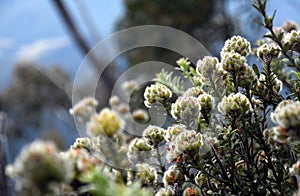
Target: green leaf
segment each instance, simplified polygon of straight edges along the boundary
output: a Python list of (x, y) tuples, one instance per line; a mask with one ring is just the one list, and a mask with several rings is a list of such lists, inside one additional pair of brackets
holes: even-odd
[(283, 57), (282, 62), (286, 64), (290, 64), (290, 60), (288, 58), (284, 58)]
[(260, 74), (260, 73), (258, 68), (256, 64), (253, 64), (252, 67), (255, 73), (259, 78)]
[(284, 32), (282, 32), (278, 35), (278, 38), (281, 42), (284, 36)]
[(264, 26), (264, 24), (260, 21), (256, 19), (253, 19), (253, 22), (256, 23), (261, 26)]
[(263, 9), (265, 12), (266, 8), (267, 0), (265, 0), (263, 3)]
[(274, 36), (271, 34), (266, 34), (262, 37), (267, 38), (274, 39)]
[(293, 74), (299, 81), (300, 79), (300, 73), (297, 72), (293, 70), (292, 69), (291, 74)]
[(274, 19), (276, 14), (277, 10), (275, 9), (271, 18), (272, 19), (272, 23)]
[(296, 58), (295, 59), (295, 63), (298, 68), (300, 68), (300, 58), (298, 57)]
[(260, 184), (260, 183), (264, 178), (265, 180), (266, 174), (265, 173), (262, 173), (258, 176), (256, 184)]
[(153, 80), (156, 82), (158, 82), (165, 85), (169, 88), (174, 92), (179, 95), (183, 93), (184, 88), (184, 84), (183, 81), (180, 76), (174, 76), (173, 78), (173, 72), (168, 72), (163, 69), (162, 70), (160, 73), (156, 74), (156, 78)]
[(283, 49), (285, 52), (289, 50), (290, 46), (290, 44), (288, 43), (286, 43), (283, 45)]
[(198, 74), (193, 67), (190, 67), (190, 72), (195, 76), (199, 75)]

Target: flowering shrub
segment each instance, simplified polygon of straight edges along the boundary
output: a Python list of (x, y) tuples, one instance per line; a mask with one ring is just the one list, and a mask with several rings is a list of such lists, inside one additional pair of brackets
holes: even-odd
[[(254, 7), (265, 17), (261, 24), (269, 30), (257, 47), (252, 48), (247, 40), (240, 36), (234, 36), (226, 41), (221, 53), (221, 58), (207, 56), (199, 60), (195, 67), (186, 57), (177, 61), (177, 68), (192, 84), (186, 88), (180, 78), (163, 70), (144, 91), (145, 106), (149, 108), (163, 107), (171, 120), (162, 127), (152, 125), (146, 126), (140, 137), (136, 137), (131, 130), (135, 128), (133, 122), (147, 123), (150, 117), (147, 112), (141, 109), (132, 111), (129, 106), (122, 102), (114, 95), (110, 100), (111, 108), (106, 108), (98, 113), (96, 111), (97, 101), (92, 98), (86, 98), (72, 108), (70, 113), (83, 123), (90, 138), (78, 138), (68, 151), (59, 153), (52, 143), (37, 141), (25, 148), (14, 164), (7, 167), (7, 174), (16, 180), (16, 189), (23, 195), (63, 194), (100, 195), (245, 195), (253, 194), (262, 195), (290, 195), (298, 191), (300, 179), (300, 101), (300, 81), (299, 32), (294, 24), (290, 23), (291, 28), (285, 27), (275, 31), (273, 27), (273, 17), (269, 17), (265, 12), (265, 1), (256, 0)], [(256, 64), (250, 66), (246, 57), (252, 54), (261, 62), (260, 70)], [(137, 86), (132, 80), (124, 84), (123, 89), (130, 92)]]

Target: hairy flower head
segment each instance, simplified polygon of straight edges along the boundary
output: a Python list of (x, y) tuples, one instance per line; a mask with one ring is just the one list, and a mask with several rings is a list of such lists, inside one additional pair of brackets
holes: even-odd
[(213, 109), (215, 105), (215, 101), (213, 96), (209, 94), (205, 93), (200, 95), (199, 95), (198, 99), (200, 103), (201, 108), (201, 112), (206, 114), (210, 113), (212, 109)]
[(96, 112), (96, 108), (98, 104), (98, 102), (95, 98), (91, 97), (86, 97), (79, 102), (74, 105), (73, 108), (70, 109), (69, 113), (83, 122), (87, 122), (92, 115)]
[(284, 41), (285, 47), (286, 45), (289, 49), (294, 50), (298, 52), (300, 51), (300, 31), (294, 30), (290, 31), (292, 32), (286, 34), (283, 41)]
[(238, 86), (245, 88), (251, 88), (253, 83), (255, 83), (256, 80), (257, 82), (257, 77), (255, 73), (251, 67), (246, 64), (244, 64), (240, 69), (237, 75)]
[(275, 110), (271, 115), (271, 118), (274, 123), (278, 124), (280, 128), (291, 135), (295, 135), (299, 137), (300, 135), (300, 102), (288, 101), (284, 101), (279, 104)]
[(224, 55), (227, 53), (231, 52), (238, 53), (242, 56), (246, 56), (250, 54), (251, 53), (251, 49), (250, 42), (248, 41), (244, 38), (240, 36), (234, 36), (232, 37), (226, 41), (224, 46), (221, 52), (221, 57), (224, 58)]
[(120, 122), (117, 118), (116, 114), (112, 110), (108, 108), (103, 108), (99, 114), (94, 114), (86, 125), (87, 132), (92, 136), (97, 136), (103, 134), (107, 135), (108, 137), (112, 137), (118, 130), (120, 127)]
[(196, 69), (197, 73), (201, 75), (206, 78), (208, 78), (212, 77), (213, 74), (217, 68), (217, 64), (219, 63), (217, 58), (215, 57), (206, 56), (202, 59), (198, 60)]
[(243, 66), (246, 64), (246, 58), (238, 53), (234, 52), (228, 52), (223, 55), (221, 63), (224, 70), (230, 73), (237, 73), (241, 68)]
[(251, 107), (250, 102), (246, 96), (240, 93), (233, 93), (228, 96), (223, 97), (221, 102), (218, 105), (218, 109), (221, 113), (230, 117), (236, 116), (234, 117), (240, 117), (243, 115), (248, 113), (251, 109)]
[(178, 98), (175, 103), (172, 104), (171, 109), (171, 114), (177, 121), (177, 119), (181, 121), (185, 124), (189, 126), (193, 126), (196, 125), (198, 120), (200, 116), (200, 112), (201, 108), (200, 102), (197, 98), (193, 97), (190, 97), (182, 96)]
[[(136, 169), (137, 171), (129, 173), (129, 180), (133, 181), (136, 180), (140, 180), (143, 185), (150, 185), (156, 181), (157, 179), (157, 173), (156, 169), (148, 164), (144, 163), (142, 164), (136, 164)], [(135, 175), (132, 174), (134, 173)]]
[(179, 168), (178, 169), (176, 165), (171, 165), (168, 169), (168, 170), (164, 172), (163, 181), (165, 187), (168, 187), (168, 185), (174, 186), (175, 183), (184, 182), (185, 180), (185, 176), (182, 171)]
[(163, 104), (164, 103), (170, 98), (172, 97), (172, 92), (169, 88), (162, 84), (158, 83), (154, 84), (151, 84), (153, 85), (146, 87), (144, 94), (145, 102), (144, 100), (145, 105), (149, 108), (153, 106), (154, 104), (159, 103)]
[(279, 46), (278, 45), (274, 43), (268, 44), (264, 43), (266, 44), (264, 44), (257, 48), (257, 52), (256, 53), (257, 57), (258, 57), (263, 61), (268, 63), (272, 61), (270, 60), (277, 58), (279, 55), (281, 50)]
[(58, 185), (65, 182), (69, 182), (71, 179), (73, 171), (68, 162), (63, 159), (59, 156), (58, 151), (54, 143), (37, 140), (23, 148), (22, 151), (13, 164), (7, 166), (6, 171), (7, 175), (13, 178), (16, 182), (16, 189), (23, 192), (24, 194), (28, 191), (33, 194), (44, 194), (52, 192), (53, 185)]
[(151, 146), (158, 146), (163, 140), (164, 142), (164, 137), (165, 133), (164, 129), (161, 128), (157, 126), (151, 125), (150, 125), (144, 130), (143, 135), (143, 137), (146, 139), (147, 143)]
[(185, 131), (180, 133), (176, 136), (175, 143), (175, 149), (178, 155), (187, 151), (192, 151), (196, 150), (198, 152), (200, 148), (203, 144), (203, 136), (201, 133), (197, 133), (194, 131)]

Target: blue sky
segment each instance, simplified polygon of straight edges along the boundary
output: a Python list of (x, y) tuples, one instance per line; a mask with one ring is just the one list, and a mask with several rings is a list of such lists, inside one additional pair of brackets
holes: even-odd
[[(77, 47), (76, 48), (65, 27), (50, 0), (4, 0), (0, 2), (0, 90), (9, 84), (14, 65), (19, 61), (30, 61), (35, 62), (41, 66), (48, 66), (54, 64), (58, 64), (73, 77), (79, 65), (83, 58)], [(94, 27), (99, 34), (98, 38), (89, 39), (90, 44), (95, 44), (103, 38), (111, 34), (114, 30), (115, 21), (123, 15), (124, 11), (123, 4), (123, 0), (79, 0), (73, 1), (69, 0), (65, 0), (69, 10), (77, 22), (84, 36), (91, 38), (76, 6), (83, 2), (89, 12), (90, 17), (93, 19)], [(277, 8), (277, 16), (275, 20), (275, 25), (281, 25), (287, 19), (295, 20), (300, 25), (299, 17), (297, 17), (298, 11), (300, 7), (300, 0), (294, 0), (286, 1), (278, 0), (270, 0), (268, 11), (270, 12)], [(238, 1), (234, 0), (230, 7), (232, 13), (236, 12), (235, 5)], [(262, 35), (248, 31), (254, 36), (259, 37)], [(248, 29), (249, 24), (245, 23), (245, 29)]]
[[(77, 47), (75, 47), (69, 35), (54, 6), (50, 0), (28, 0), (24, 1), (14, 0), (5, 0), (0, 2), (0, 79), (0, 89), (3, 89), (10, 81), (13, 68), (16, 62), (23, 61), (30, 61), (35, 62), (44, 66), (48, 66), (54, 64), (59, 64), (65, 70), (73, 76), (82, 59), (82, 56)], [(64, 1), (85, 37), (90, 37), (80, 16), (79, 11), (76, 6), (83, 2), (90, 15), (95, 25), (94, 27), (98, 33), (100, 37), (88, 40), (92, 44), (97, 43), (100, 39), (109, 35), (114, 29), (115, 21), (122, 16), (123, 12), (122, 0), (104, 1), (86, 0), (79, 0), (75, 1)]]

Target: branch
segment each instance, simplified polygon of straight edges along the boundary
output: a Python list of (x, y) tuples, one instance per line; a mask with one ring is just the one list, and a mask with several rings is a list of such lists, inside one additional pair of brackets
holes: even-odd
[[(84, 55), (88, 55), (87, 54), (89, 55), (87, 56), (94, 67), (97, 71), (100, 69), (100, 64), (95, 55), (91, 52), (90, 53), (91, 48), (81, 35), (70, 15), (67, 10), (62, 0), (54, 0), (50, 2), (53, 2), (61, 16), (70, 32), (72, 35), (75, 41), (78, 45)], [(108, 89), (112, 89), (112, 88), (114, 85), (112, 79), (112, 77), (110, 77), (105, 74), (101, 75), (103, 76), (102, 78)]]

